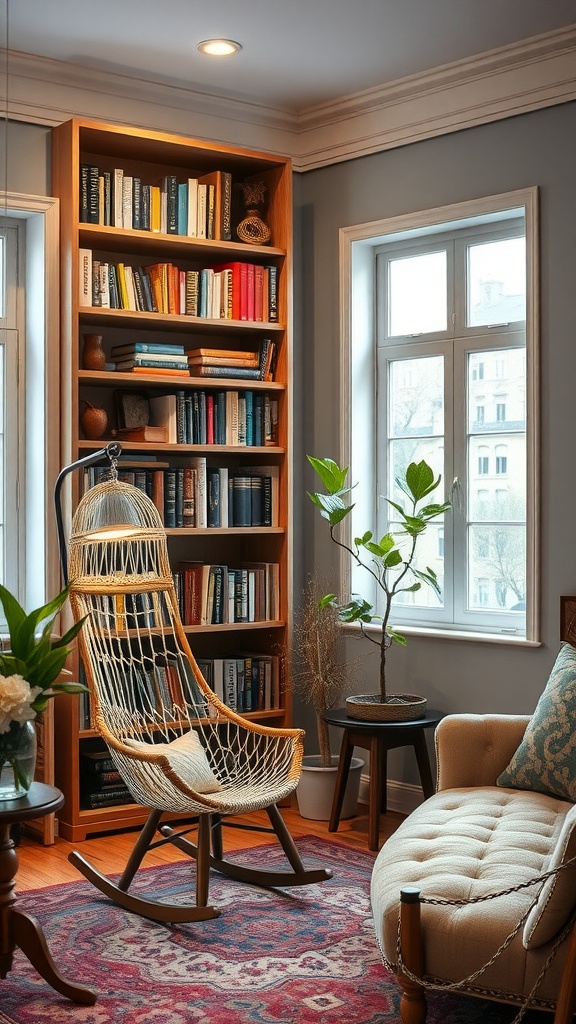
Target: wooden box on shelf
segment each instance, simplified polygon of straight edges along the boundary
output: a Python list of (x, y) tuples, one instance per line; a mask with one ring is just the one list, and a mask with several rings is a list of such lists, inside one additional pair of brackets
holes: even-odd
[[(197, 659), (273, 656), (282, 668), (276, 704), (248, 712), (280, 726), (291, 722), (291, 696), (282, 653), (288, 644), (291, 582), (291, 404), (292, 172), (288, 158), (162, 133), (75, 119), (53, 129), (53, 191), (61, 200), (62, 464), (68, 464), (118, 436), (123, 448), (122, 472), (136, 485), (146, 487), (164, 517), (173, 569), (191, 562), (248, 571), (275, 590), (274, 599), (236, 619), (233, 601), (215, 618), (186, 626)], [(146, 812), (136, 804), (88, 807), (82, 801), (82, 767), (88, 753), (102, 751), (102, 743), (90, 726), (89, 711), (79, 699), (65, 697), (55, 707), (56, 781), (66, 796), (60, 816), (60, 835), (75, 841), (94, 833), (141, 824)], [(265, 183), (269, 244), (244, 244), (237, 235), (235, 194), (247, 179)], [(118, 417), (118, 393), (145, 395), (152, 414), (132, 429)], [(248, 520), (244, 505), (234, 518), (234, 480), (258, 478), (250, 487), (267, 493)], [(86, 401), (107, 412), (107, 433), (95, 441), (83, 436), (80, 413)], [(99, 336), (105, 356), (104, 369), (86, 369), (82, 357), (85, 336)], [(70, 501), (74, 508), (84, 488), (97, 481), (97, 472), (74, 475)], [(217, 487), (221, 503), (217, 515), (208, 500), (208, 487)]]

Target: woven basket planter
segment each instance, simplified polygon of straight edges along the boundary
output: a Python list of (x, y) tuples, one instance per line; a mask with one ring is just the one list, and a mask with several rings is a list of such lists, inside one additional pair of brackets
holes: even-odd
[(379, 722), (410, 721), (425, 716), (427, 704), (427, 698), (417, 695), (407, 694), (393, 694), (388, 697), (385, 703), (382, 703), (378, 694), (368, 694), (351, 696), (346, 699), (346, 710), (348, 717), (359, 720)]

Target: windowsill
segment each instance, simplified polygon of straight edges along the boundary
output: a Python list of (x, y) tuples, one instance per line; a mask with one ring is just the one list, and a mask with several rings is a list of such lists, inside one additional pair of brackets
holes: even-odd
[[(398, 631), (407, 636), (446, 640), (454, 640), (467, 642), (500, 644), (512, 646), (537, 648), (541, 646), (541, 640), (530, 640), (525, 637), (508, 634), (476, 632), (462, 629), (454, 630), (429, 626), (425, 627), (405, 626), (399, 623), (395, 623)], [(376, 625), (363, 625), (364, 632), (381, 633), (381, 628)], [(360, 632), (360, 626), (352, 623), (344, 624), (342, 628), (346, 631)]]

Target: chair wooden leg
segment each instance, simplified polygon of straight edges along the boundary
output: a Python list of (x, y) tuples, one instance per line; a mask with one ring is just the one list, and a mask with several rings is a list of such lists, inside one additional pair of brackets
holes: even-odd
[(210, 863), (211, 825), (211, 816), (208, 814), (201, 814), (199, 818), (197, 844), (196, 873), (196, 905), (199, 907), (206, 907), (208, 902)]
[[(407, 887), (401, 891), (401, 948), (403, 961), (408, 969), (417, 976), (421, 976), (423, 969), (423, 950), (420, 923), (420, 890), (411, 887)], [(402, 991), (400, 1006), (402, 1024), (425, 1024), (427, 1013), (427, 1006), (423, 987), (400, 972), (398, 976)]]
[(126, 893), (145, 855), (149, 848), (163, 813), (159, 810), (151, 810), (134, 846), (120, 879), (117, 887)]
[(140, 833), (124, 870), (117, 884), (101, 873), (74, 849), (67, 858), (93, 885), (112, 900), (127, 910), (154, 921), (165, 923), (185, 923), (210, 919), (219, 916), (220, 911), (207, 905), (208, 897), (210, 850), (210, 815), (203, 815), (200, 819), (200, 833), (203, 837), (201, 851), (198, 855), (196, 889), (197, 901), (194, 906), (174, 906), (164, 902), (129, 893), (129, 887), (146, 853), (150, 847), (162, 815), (161, 811), (152, 809)]
[(569, 1024), (576, 1009), (576, 921), (569, 935), (567, 941), (566, 956), (553, 1024)]

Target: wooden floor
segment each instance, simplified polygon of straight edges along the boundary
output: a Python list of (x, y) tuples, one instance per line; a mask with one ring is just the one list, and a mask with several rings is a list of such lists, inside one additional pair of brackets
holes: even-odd
[[(68, 862), (68, 853), (75, 848), (105, 874), (122, 871), (138, 832), (131, 831), (88, 838), (85, 842), (73, 844), (57, 837), (54, 846), (42, 846), (37, 839), (23, 835), (17, 851), (19, 863), (16, 885), (18, 892), (68, 881), (77, 881), (81, 877), (77, 869)], [(362, 814), (355, 818), (342, 821), (336, 833), (328, 833), (328, 823), (301, 818), (296, 809), (282, 808), (283, 817), (295, 840), (300, 836), (309, 835), (329, 838), (363, 850), (368, 850), (368, 818)], [(251, 831), (225, 829), (224, 838), (227, 849), (249, 848), (258, 844), (274, 841), (274, 836)], [(151, 866), (184, 859), (183, 854), (168, 844), (147, 855), (143, 866)], [(390, 811), (381, 817), (380, 844), (398, 827), (403, 818), (400, 814)], [(266, 813), (257, 813), (238, 817), (234, 820), (257, 824), (269, 824)]]

